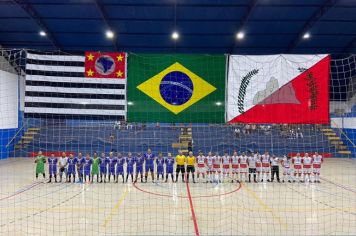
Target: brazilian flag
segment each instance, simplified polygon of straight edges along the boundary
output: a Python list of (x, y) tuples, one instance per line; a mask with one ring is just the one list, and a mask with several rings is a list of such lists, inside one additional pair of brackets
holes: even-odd
[(127, 116), (129, 122), (150, 122), (189, 123), (220, 123), (224, 122), (225, 103), (225, 79), (226, 59), (224, 55), (194, 55), (172, 54), (129, 54), (128, 61), (127, 98), (127, 107), (128, 111)]

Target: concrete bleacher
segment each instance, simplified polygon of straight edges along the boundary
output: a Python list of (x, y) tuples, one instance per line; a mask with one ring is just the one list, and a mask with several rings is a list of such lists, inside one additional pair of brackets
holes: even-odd
[[(39, 150), (50, 151), (67, 151), (89, 153), (115, 150), (123, 153), (132, 152), (145, 152), (149, 147), (156, 152), (171, 152), (176, 153), (178, 150), (171, 146), (178, 141), (180, 133), (179, 125), (173, 127), (171, 124), (133, 124), (128, 127), (122, 125), (121, 129), (114, 128), (114, 122), (86, 121), (80, 122), (55, 122), (51, 123), (45, 122), (32, 121), (27, 123), (30, 128), (36, 125), (39, 129), (38, 134), (34, 136), (32, 143), (26, 147), (16, 151), (15, 156), (28, 156), (28, 154)], [(240, 152), (252, 150), (262, 152), (269, 150), (272, 154), (281, 155), (296, 152), (312, 152), (316, 151), (326, 153), (330, 153), (336, 157), (336, 151), (335, 147), (331, 145), (327, 136), (320, 131), (323, 126), (302, 125), (300, 130), (303, 134), (303, 138), (292, 135), (289, 132), (285, 133), (281, 132), (280, 126), (271, 126), (269, 132), (259, 128), (248, 134), (243, 132), (243, 126), (234, 126), (223, 124), (219, 125), (199, 124), (195, 124), (191, 126), (192, 134), (193, 152), (200, 150), (206, 153), (210, 151), (222, 153), (226, 151), (230, 153), (237, 149)], [(241, 130), (239, 137), (235, 137), (234, 130), (237, 127)], [(180, 126), (188, 127), (187, 123)]]

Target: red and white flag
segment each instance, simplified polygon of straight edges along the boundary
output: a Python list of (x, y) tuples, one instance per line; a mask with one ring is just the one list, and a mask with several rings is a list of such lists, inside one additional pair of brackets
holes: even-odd
[(321, 55), (282, 55), (253, 56), (235, 55), (231, 55), (229, 59), (227, 107), (227, 121), (231, 123), (301, 123), (320, 124), (329, 123), (329, 84), (330, 56), (325, 54)]

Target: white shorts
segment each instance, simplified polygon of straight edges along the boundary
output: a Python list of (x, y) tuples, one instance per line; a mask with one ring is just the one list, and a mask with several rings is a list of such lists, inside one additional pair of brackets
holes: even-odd
[(197, 173), (200, 174), (205, 174), (206, 172), (206, 168), (204, 167), (199, 167), (198, 165), (197, 169)]
[(232, 164), (232, 168), (230, 169), (232, 169), (232, 173), (234, 174), (238, 174), (239, 172), (239, 165), (237, 164)]
[(223, 173), (225, 174), (229, 174), (230, 172), (230, 168), (223, 168)]
[(213, 172), (213, 166), (212, 165), (208, 165), (207, 168), (206, 172), (207, 171), (209, 173)]
[(316, 174), (320, 175), (320, 169), (322, 168), (313, 168), (313, 173)]
[(292, 171), (292, 169), (290, 168), (283, 168), (283, 175), (290, 175)]
[(241, 168), (240, 166), (240, 173), (247, 173), (248, 172), (248, 168), (247, 167), (245, 168)]
[(216, 172), (220, 173), (221, 171), (221, 167), (220, 166), (218, 167), (214, 167), (213, 165), (213, 171)]
[(312, 172), (312, 168), (310, 167), (308, 168), (303, 168), (303, 173), (306, 174), (311, 174)]

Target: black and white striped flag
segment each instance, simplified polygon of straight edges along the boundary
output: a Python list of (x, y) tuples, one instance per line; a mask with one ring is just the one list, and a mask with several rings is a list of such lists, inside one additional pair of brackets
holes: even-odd
[(85, 71), (85, 56), (45, 54), (33, 53), (27, 53), (26, 62), (26, 78), (25, 101), (25, 117), (68, 118), (82, 118), (86, 119), (95, 118), (103, 118), (126, 119), (127, 102), (126, 95), (126, 78), (122, 79), (96, 78), (86, 78), (84, 73)]

